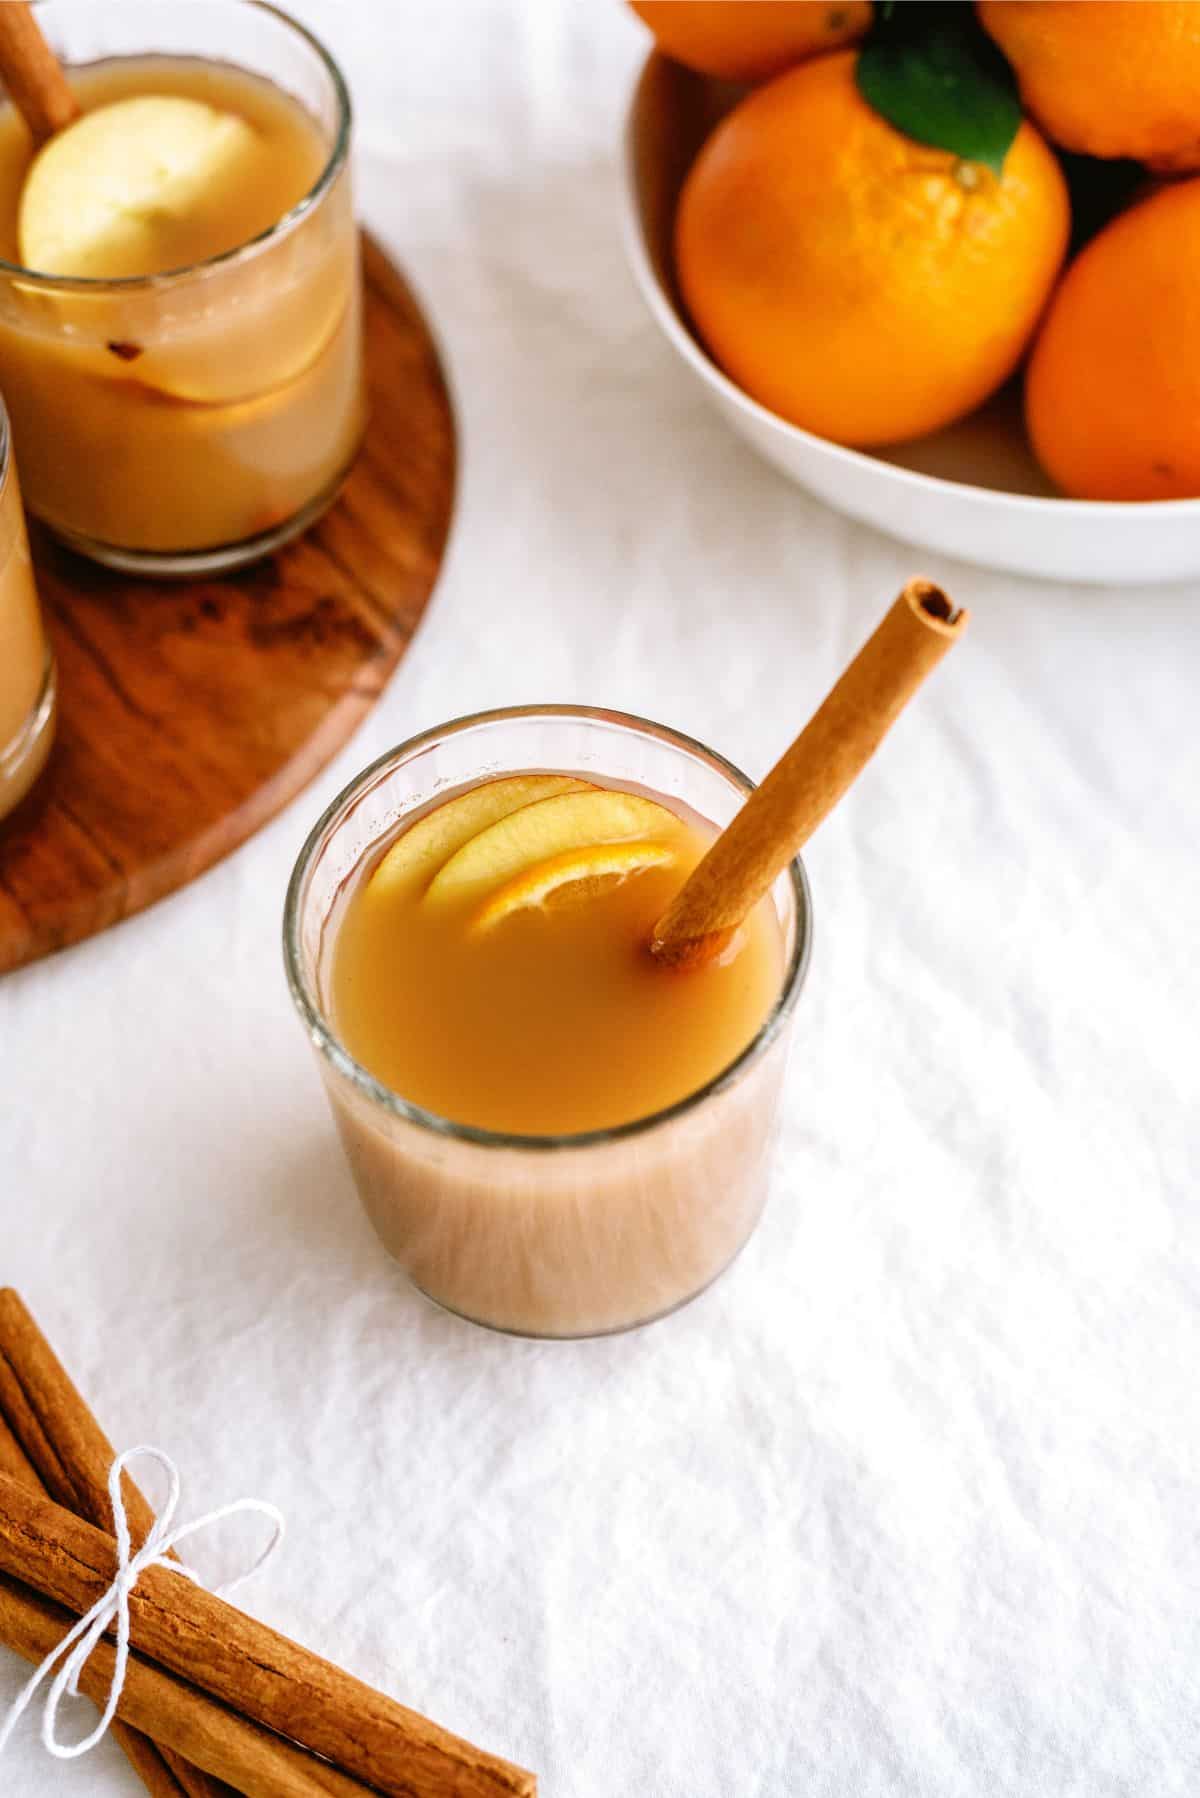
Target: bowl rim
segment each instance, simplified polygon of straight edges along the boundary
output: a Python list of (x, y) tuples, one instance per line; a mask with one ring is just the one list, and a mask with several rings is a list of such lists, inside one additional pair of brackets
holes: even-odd
[(1020, 493), (1010, 489), (992, 488), (909, 469), (862, 450), (841, 445), (786, 420), (751, 397), (720, 369), (684, 322), (660, 280), (649, 251), (638, 198), (636, 175), (637, 114), (643, 88), (656, 61), (672, 61), (653, 48), (638, 69), (624, 117), (621, 146), (621, 197), (622, 231), (627, 258), (649, 311), (675, 349), (709, 386), (758, 425), (851, 467), (892, 481), (901, 488), (960, 498), (1002, 512), (1026, 513), (1031, 509), (1045, 518), (1110, 520), (1140, 518), (1200, 519), (1200, 497), (1129, 501), (1081, 499)]

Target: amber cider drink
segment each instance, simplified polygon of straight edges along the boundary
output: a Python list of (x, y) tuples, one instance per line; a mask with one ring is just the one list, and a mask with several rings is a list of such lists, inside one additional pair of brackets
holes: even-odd
[[(147, 211), (140, 232), (118, 232), (83, 264), (83, 278), (46, 267), (22, 273), (21, 205), (34, 157), (28, 131), (10, 104), (0, 109), (0, 255), (9, 266), (0, 276), (0, 382), (9, 405), (29, 508), (76, 548), (124, 568), (186, 573), (245, 561), (300, 528), (332, 498), (357, 449), (364, 425), (359, 252), (345, 152), (344, 90), (326, 119), (266, 75), (232, 65), (215, 43), (211, 55), (122, 54), (66, 68), (85, 115), (140, 97), (174, 97), (201, 102), (245, 126), (236, 146), (195, 190), (182, 217)], [(123, 16), (119, 0), (111, 7), (90, 9), (101, 22)], [(49, 0), (47, 24), (72, 7)], [(273, 16), (262, 29), (287, 28)]]
[[(514, 1333), (565, 1337), (622, 1329), (668, 1313), (706, 1287), (740, 1250), (761, 1212), (792, 1006), (808, 949), (807, 891), (798, 870), (788, 872), (719, 960), (684, 972), (662, 968), (648, 949), (654, 926), (746, 789), (723, 763), (691, 771), (692, 745), (639, 721), (566, 709), (497, 714), (449, 726), (437, 760), (416, 741), (352, 785), (313, 833), (292, 878), (284, 940), (293, 993), (310, 1033), (360, 1195), (381, 1238), (420, 1289), (451, 1311)], [(499, 774), (487, 736), (514, 755), (535, 747), (547, 760)], [(406, 807), (405, 796), (433, 784), (435, 797)], [(456, 783), (476, 756), (486, 774)]]
[[(535, 859), (492, 883), (486, 873), (439, 903), (418, 860), (396, 882), (386, 880), (386, 850), (358, 882), (340, 928), (333, 970), (333, 1023), (348, 1049), (376, 1078), (420, 1107), (460, 1124), (518, 1135), (563, 1135), (619, 1127), (675, 1105), (729, 1067), (760, 1029), (781, 984), (783, 951), (779, 928), (770, 904), (760, 905), (723, 961), (690, 974), (666, 973), (647, 952), (652, 928), (714, 835), (711, 825), (657, 802), (661, 816), (646, 823), (646, 839), (617, 839), (621, 856), (606, 856), (603, 840)], [(488, 799), (498, 781), (451, 799), (449, 805)], [(565, 795), (584, 811), (596, 787)], [(560, 881), (547, 885), (547, 864), (557, 856)]]
[(55, 689), (54, 666), (36, 591), (18, 482), (3, 412), (0, 407), (0, 819), (10, 813), (30, 789), (45, 764), (52, 741), (55, 718)]

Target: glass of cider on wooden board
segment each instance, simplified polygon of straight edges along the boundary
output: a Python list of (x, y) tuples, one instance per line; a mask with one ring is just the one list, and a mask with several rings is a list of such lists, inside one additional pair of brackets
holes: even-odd
[(365, 423), (359, 250), (349, 181), (350, 106), (342, 74), (316, 39), (276, 8), (251, 0), (43, 0), (35, 15), (65, 71), (83, 114), (38, 149), (12, 104), (0, 105), (0, 384), (8, 401), (29, 509), (72, 548), (134, 573), (209, 573), (253, 560), (303, 529), (333, 498), (358, 449)]
[(22, 800), (44, 767), (53, 739), (56, 709), (55, 666), (37, 595), (8, 421), (0, 402), (0, 820)]
[(376, 1232), (418, 1288), (450, 1311), (497, 1329), (534, 1336), (573, 1337), (622, 1330), (665, 1315), (706, 1288), (746, 1243), (763, 1205), (791, 1021), (808, 958), (812, 914), (803, 867), (793, 861), (720, 958), (697, 970), (664, 969), (648, 951), (652, 930), (676, 892), (751, 788), (734, 767), (698, 743), (655, 724), (614, 712), (552, 706), (480, 714), (424, 734), (384, 757), (342, 792), (309, 836), (291, 880), (284, 917), (285, 959), (292, 994), (315, 1052), (356, 1184)]

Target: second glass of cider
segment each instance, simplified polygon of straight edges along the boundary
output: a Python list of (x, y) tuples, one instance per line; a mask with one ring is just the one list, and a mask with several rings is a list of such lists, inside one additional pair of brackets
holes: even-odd
[(251, 561), (306, 526), (332, 499), (359, 446), (365, 420), (359, 250), (349, 181), (350, 106), (342, 75), (317, 40), (284, 13), (253, 0), (43, 0), (37, 18), (63, 65), (86, 118), (134, 99), (189, 100), (232, 122), (219, 160), (177, 217), (133, 207), (119, 230), (74, 247), (70, 275), (23, 261), (29, 242), (53, 244), (52, 220), (22, 237), (35, 153), (28, 132), (11, 105), (0, 107), (0, 382), (11, 413), (28, 507), (67, 543), (98, 560), (133, 572), (202, 573)]

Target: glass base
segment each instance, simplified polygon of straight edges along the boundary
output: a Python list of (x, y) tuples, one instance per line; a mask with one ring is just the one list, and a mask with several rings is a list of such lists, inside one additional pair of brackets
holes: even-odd
[(41, 693), (25, 725), (12, 742), (0, 751), (0, 819), (11, 812), (27, 794), (43, 770), (53, 742), (57, 701), (57, 679), (53, 657), (48, 655)]
[(275, 552), (303, 533), (323, 515), (335, 501), (357, 458), (357, 452), (326, 487), (289, 519), (267, 531), (230, 544), (191, 551), (161, 551), (124, 548), (72, 532), (51, 520), (41, 519), (53, 535), (69, 549), (105, 567), (136, 576), (167, 578), (188, 578), (220, 574), (245, 567)]
[(699, 1286), (647, 1316), (637, 1316), (609, 1325), (578, 1329), (542, 1330), (505, 1325), (475, 1316), (444, 1301), (409, 1277), (409, 1285), (427, 1302), (440, 1312), (495, 1334), (521, 1340), (574, 1342), (596, 1340), (605, 1337), (622, 1335), (646, 1328), (681, 1312), (709, 1292), (730, 1270), (743, 1253), (761, 1218), (761, 1207), (748, 1235), (729, 1258)]

